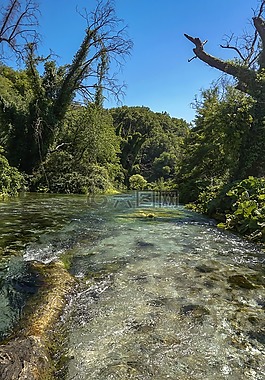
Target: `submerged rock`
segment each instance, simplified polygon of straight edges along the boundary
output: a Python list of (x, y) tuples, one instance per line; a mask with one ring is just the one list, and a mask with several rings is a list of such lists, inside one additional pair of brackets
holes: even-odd
[(243, 275), (233, 275), (228, 278), (228, 283), (233, 287), (239, 287), (245, 289), (253, 289), (257, 287)]
[(147, 305), (157, 307), (161, 307), (166, 305), (168, 300), (168, 298), (162, 297), (158, 297), (160, 298), (149, 300), (151, 301), (147, 301)]
[(200, 305), (194, 304), (190, 304), (188, 305), (182, 306), (180, 312), (181, 310), (181, 314), (188, 316), (192, 316), (194, 318), (198, 319), (210, 314), (210, 311), (205, 307)]
[(203, 264), (201, 265), (195, 267), (195, 268), (198, 272), (203, 273), (210, 273), (214, 271), (216, 269), (207, 266)]
[(137, 332), (144, 333), (149, 333), (154, 330), (155, 322), (153, 319), (139, 321), (135, 319), (131, 319), (131, 320), (126, 321), (126, 327), (130, 330)]
[(130, 281), (138, 282), (144, 284), (149, 282), (149, 275), (145, 273), (143, 273), (138, 275), (134, 275), (128, 279), (130, 279)]
[(20, 329), (16, 337), (1, 345), (0, 348), (0, 376), (1, 380), (48, 380), (52, 379), (52, 368), (50, 356), (50, 349), (52, 346), (52, 329), (60, 314), (65, 303), (65, 297), (74, 285), (74, 280), (65, 269), (62, 263), (58, 262), (45, 265), (38, 263), (32, 263), (32, 266), (41, 273), (44, 282), (44, 286), (40, 288), (38, 293), (32, 297), (24, 312), (24, 316), (21, 323)]
[(155, 246), (155, 244), (141, 240), (139, 240), (136, 242), (136, 246), (140, 248), (154, 248)]
[(47, 380), (51, 379), (51, 371), (47, 349), (38, 337), (29, 337), (24, 339), (19, 339), (12, 341), (5, 345), (0, 346), (0, 375), (2, 380), (32, 380), (43, 379)]
[(259, 330), (257, 331), (250, 331), (248, 334), (248, 336), (251, 338), (249, 339), (254, 339), (258, 341), (260, 343), (265, 346), (265, 330)]

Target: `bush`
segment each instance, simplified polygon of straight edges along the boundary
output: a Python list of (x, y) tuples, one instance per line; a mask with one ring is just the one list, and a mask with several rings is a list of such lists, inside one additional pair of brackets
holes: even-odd
[(113, 188), (107, 169), (97, 164), (85, 164), (81, 162), (74, 162), (72, 156), (68, 152), (58, 151), (49, 156), (44, 164), (38, 170), (34, 175), (31, 184), (32, 190), (44, 192), (61, 193), (75, 193), (79, 194), (96, 193), (100, 193), (108, 191)]
[(24, 178), (20, 172), (15, 168), (10, 166), (7, 159), (1, 154), (3, 152), (0, 146), (0, 194), (3, 195), (13, 196), (18, 194), (19, 190), (21, 190), (24, 186)]
[(210, 187), (210, 186), (201, 193), (195, 203), (188, 206), (194, 210), (223, 221), (217, 226), (227, 229), (235, 231), (248, 237), (252, 240), (257, 241), (265, 242), (265, 178), (248, 177), (248, 178), (241, 181), (238, 181), (222, 187)]
[(146, 188), (147, 182), (144, 178), (144, 177), (139, 174), (133, 174), (129, 179), (129, 181), (130, 189), (135, 190), (142, 190)]
[(148, 183), (147, 188), (149, 189), (147, 190), (158, 191), (176, 191), (176, 187), (173, 181), (174, 180), (169, 179), (165, 180), (164, 179), (162, 176), (154, 182)]
[(248, 236), (253, 240), (260, 240), (265, 242), (265, 178), (258, 178), (250, 177), (234, 185), (226, 194), (231, 200), (231, 206), (228, 214), (226, 212), (226, 220), (224, 224), (219, 226), (229, 229), (232, 229)]

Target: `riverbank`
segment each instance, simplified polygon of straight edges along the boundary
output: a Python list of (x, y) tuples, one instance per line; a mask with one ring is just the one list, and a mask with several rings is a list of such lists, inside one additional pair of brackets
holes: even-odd
[(236, 233), (259, 245), (265, 249), (265, 178), (261, 178), (249, 177), (249, 178), (222, 186), (213, 186), (206, 189), (199, 195), (198, 200), (193, 203), (187, 205), (188, 208), (217, 220), (219, 227)]

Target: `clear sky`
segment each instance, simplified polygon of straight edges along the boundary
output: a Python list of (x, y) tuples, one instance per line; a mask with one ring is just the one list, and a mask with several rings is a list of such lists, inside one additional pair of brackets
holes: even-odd
[[(233, 57), (232, 52), (218, 47), (223, 41), (224, 36), (233, 33), (241, 36), (243, 30), (250, 27), (250, 21), (254, 10), (258, 5), (258, 0), (115, 0), (117, 17), (123, 19), (128, 26), (128, 34), (135, 45), (120, 75), (120, 81), (127, 84), (126, 96), (123, 100), (123, 105), (134, 106), (148, 106), (152, 111), (159, 112), (165, 111), (174, 117), (183, 118), (190, 122), (194, 117), (194, 111), (191, 106), (195, 96), (199, 94), (201, 89), (209, 88), (210, 84), (220, 76), (219, 72), (196, 59), (188, 64), (188, 59), (194, 55), (192, 51), (193, 45), (183, 36), (183, 32), (208, 41), (205, 48), (211, 54), (226, 58)], [(43, 38), (40, 52), (49, 53), (49, 48), (58, 55), (58, 64), (70, 63), (84, 36), (85, 22), (76, 12), (76, 7), (91, 9), (96, 5), (96, 0), (40, 0), (41, 17), (40, 21)], [(117, 105), (111, 101), (104, 105), (109, 107)]]

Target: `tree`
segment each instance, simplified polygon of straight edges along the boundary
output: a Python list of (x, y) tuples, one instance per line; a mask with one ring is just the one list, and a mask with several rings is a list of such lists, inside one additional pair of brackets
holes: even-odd
[(182, 119), (172, 118), (166, 113), (156, 113), (152, 111), (147, 107), (134, 106), (134, 107), (123, 106), (111, 110), (112, 115), (116, 132), (121, 138), (121, 152), (120, 156), (121, 164), (125, 170), (126, 178), (126, 185), (129, 185), (129, 179), (131, 175), (140, 174), (151, 183), (162, 177), (168, 178), (173, 174), (177, 161), (179, 161), (182, 141), (188, 130), (188, 124)]
[(37, 31), (38, 25), (39, 8), (37, 3), (33, 0), (9, 0), (5, 6), (3, 4), (0, 8), (0, 58), (2, 59), (6, 58), (7, 50), (21, 58), (24, 53), (24, 47), (29, 43), (36, 43), (39, 39), (39, 35)]
[(119, 149), (119, 138), (116, 136), (115, 131), (109, 111), (92, 104), (87, 106), (73, 105), (67, 112), (62, 126), (56, 137), (55, 144), (49, 151), (46, 159), (38, 170), (34, 172), (34, 178), (32, 184), (34, 189), (62, 193), (76, 193), (102, 191), (107, 190), (112, 187), (120, 171), (120, 167), (117, 156)]
[(217, 87), (202, 91), (201, 100), (196, 101), (196, 110), (195, 125), (191, 130), (185, 141), (184, 150), (184, 156), (181, 163), (181, 167), (176, 177), (176, 181), (179, 185), (181, 198), (184, 202), (196, 200), (200, 192), (204, 191), (207, 187), (225, 184), (233, 179), (238, 169), (239, 161), (242, 154), (242, 147), (253, 121), (252, 113), (253, 101), (250, 97), (237, 90), (232, 87), (227, 87), (225, 92)]
[(188, 133), (189, 130), (188, 123), (182, 119), (173, 118), (165, 112), (161, 113), (153, 113), (150, 111), (154, 121), (153, 120), (154, 127), (151, 132), (150, 135), (144, 143), (140, 152), (139, 163), (140, 171), (150, 183), (162, 179), (169, 179), (174, 177), (177, 168), (180, 164), (182, 155), (182, 147), (184, 138)]
[[(12, 165), (27, 173), (31, 174), (34, 168), (44, 161), (47, 154), (54, 141), (57, 132), (60, 128), (67, 111), (78, 91), (85, 97), (87, 102), (92, 101), (101, 103), (99, 93), (104, 89), (118, 95), (121, 89), (111, 74), (109, 62), (114, 61), (118, 64), (122, 64), (122, 60), (128, 55), (133, 44), (127, 38), (125, 28), (120, 26), (121, 22), (116, 16), (114, 6), (110, 0), (104, 1), (99, 0), (96, 8), (93, 12), (84, 14), (87, 24), (84, 39), (71, 64), (57, 68), (55, 62), (47, 58), (37, 56), (35, 44), (27, 44), (26, 71), (27, 79), (30, 84), (31, 94), (25, 99), (26, 103), (23, 108), (23, 113), (17, 103), (6, 101), (4, 96), (0, 97), (0, 110), (6, 125), (10, 125), (9, 142), (8, 150), (10, 154), (9, 160)], [(42, 76), (38, 70), (38, 63), (45, 63)], [(15, 87), (17, 79), (15, 75), (12, 79)], [(19, 150), (19, 154), (15, 154)]]
[(129, 177), (133, 174), (133, 168), (135, 164), (138, 153), (154, 127), (155, 122), (152, 116), (152, 113), (148, 107), (141, 107), (137, 106), (133, 107), (123, 106), (111, 110), (111, 113), (116, 131), (117, 135), (121, 137), (121, 145), (120, 162), (125, 171), (125, 181), (127, 186), (129, 186)]
[(243, 49), (236, 45), (231, 45), (231, 40), (221, 47), (236, 51), (239, 57), (231, 61), (223, 60), (215, 57), (207, 53), (204, 49), (206, 42), (202, 42), (200, 38), (195, 38), (185, 33), (185, 37), (195, 45), (193, 51), (195, 55), (193, 58), (198, 58), (207, 64), (223, 72), (232, 76), (237, 82), (237, 89), (251, 96), (255, 101), (253, 108), (253, 122), (246, 136), (244, 145), (242, 147), (242, 154), (239, 160), (238, 170), (236, 174), (236, 178), (242, 178), (249, 175), (260, 176), (265, 176), (265, 157), (264, 153), (265, 149), (265, 21), (263, 17), (265, 5), (265, 1), (262, 0), (259, 9), (253, 18), (254, 34), (252, 38), (246, 36), (245, 41), (246, 43)]
[(146, 187), (147, 183), (147, 182), (144, 178), (144, 177), (139, 174), (133, 174), (129, 179), (130, 189), (135, 190), (142, 190)]
[(19, 191), (19, 190), (23, 189), (24, 185), (24, 181), (23, 177), (18, 171), (16, 168), (10, 166), (7, 160), (3, 155), (3, 150), (1, 146), (0, 147), (0, 196), (2, 197), (6, 195), (12, 195), (10, 196), (17, 195)]

